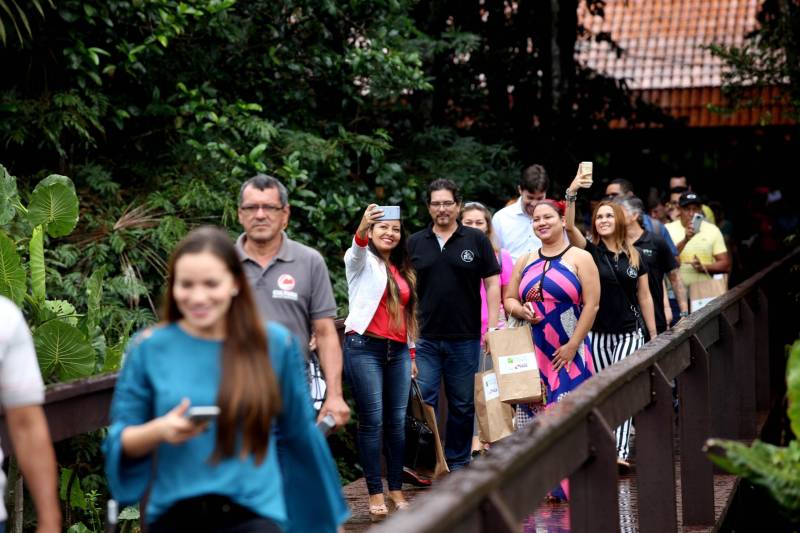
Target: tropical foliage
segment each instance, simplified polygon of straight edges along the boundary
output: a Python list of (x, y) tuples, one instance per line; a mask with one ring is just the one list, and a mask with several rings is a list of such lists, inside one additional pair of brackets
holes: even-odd
[(736, 441), (714, 439), (708, 440), (707, 447), (711, 450), (709, 456), (714, 463), (729, 472), (746, 479), (767, 490), (773, 499), (795, 520), (800, 519), (800, 442), (796, 439), (800, 434), (800, 339), (788, 349), (788, 360), (786, 377), (788, 406), (787, 414), (794, 436), (785, 447), (777, 446), (757, 440), (749, 446)]
[(47, 273), (54, 266), (45, 255), (45, 239), (63, 237), (72, 233), (78, 222), (78, 200), (72, 180), (64, 176), (53, 174), (38, 183), (31, 192), (29, 204), (24, 206), (18, 194), (16, 180), (0, 164), (1, 202), (5, 207), (0, 217), (6, 230), (0, 228), (0, 293), (27, 309), (40, 366), (46, 381), (65, 380), (88, 376), (100, 370), (117, 368), (127, 335), (127, 330), (110, 346), (101, 325), (101, 308), (104, 270), (98, 269), (84, 281), (85, 312), (77, 313), (75, 301), (48, 298), (48, 280), (60, 279)]

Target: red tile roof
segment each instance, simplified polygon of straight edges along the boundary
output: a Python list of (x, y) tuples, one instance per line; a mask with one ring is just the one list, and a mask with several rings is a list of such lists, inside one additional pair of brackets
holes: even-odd
[[(605, 18), (590, 14), (582, 2), (579, 8), (579, 21), (593, 34), (607, 32), (624, 51), (619, 57), (608, 43), (582, 40), (577, 43), (576, 58), (584, 65), (614, 78), (626, 80), (629, 87), (649, 101), (658, 104), (675, 117), (688, 117), (690, 126), (733, 125), (757, 124), (766, 111), (772, 115), (772, 123), (787, 123), (789, 117), (783, 117), (779, 105), (735, 114), (727, 117), (710, 113), (707, 104), (719, 105), (722, 101), (719, 88), (722, 82), (723, 62), (702, 47), (710, 44), (741, 45), (749, 32), (756, 28), (759, 0), (606, 0)], [(777, 89), (766, 89), (763, 94), (770, 97), (778, 95)]]

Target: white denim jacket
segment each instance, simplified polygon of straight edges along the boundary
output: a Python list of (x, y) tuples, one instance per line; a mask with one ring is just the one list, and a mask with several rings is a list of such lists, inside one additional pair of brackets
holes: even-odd
[[(345, 254), (344, 259), (348, 285), (349, 307), (349, 313), (345, 321), (345, 332), (353, 331), (359, 334), (364, 333), (374, 317), (387, 286), (388, 276), (385, 263), (366, 247), (361, 247), (356, 243), (354, 238), (351, 246)], [(414, 342), (408, 341), (408, 347), (414, 347)]]

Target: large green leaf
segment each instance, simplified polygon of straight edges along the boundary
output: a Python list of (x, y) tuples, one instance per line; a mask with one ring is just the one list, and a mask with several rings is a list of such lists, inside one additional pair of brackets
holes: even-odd
[[(82, 489), (80, 477), (69, 468), (61, 468), (59, 488), (59, 495), (62, 502), (69, 500), (71, 507), (86, 510), (86, 500)], [(69, 499), (67, 497), (67, 492), (69, 488)]]
[(86, 318), (86, 331), (90, 332), (94, 330), (95, 326), (99, 323), (103, 289), (103, 284), (106, 268), (103, 266), (91, 274), (86, 283), (87, 309)]
[(45, 268), (45, 264), (43, 246), (43, 240), (44, 234), (42, 226), (36, 226), (33, 230), (29, 246), (30, 256), (31, 286), (33, 297), (40, 306), (46, 297)]
[(0, 225), (4, 225), (11, 221), (14, 217), (16, 212), (15, 205), (18, 199), (18, 195), (16, 183), (16, 179), (8, 173), (5, 167), (0, 164)]
[(52, 320), (37, 328), (33, 334), (35, 346), (41, 369), (44, 376), (48, 378), (54, 375), (63, 381), (88, 376), (93, 372), (95, 363), (95, 353), (90, 343), (76, 327), (56, 319)]
[(7, 297), (18, 305), (22, 303), (26, 290), (26, 275), (19, 258), (14, 241), (0, 230), (0, 294)]
[(57, 237), (67, 235), (77, 226), (79, 203), (72, 181), (68, 178), (60, 175), (51, 175), (36, 186), (32, 192), (30, 204), (28, 208), (28, 217), (31, 224), (35, 226), (43, 224), (51, 237)]
[(78, 320), (74, 306), (71, 303), (64, 300), (48, 300), (44, 302), (44, 308), (50, 313), (52, 318), (56, 318), (73, 326), (77, 326)]
[(800, 515), (800, 444), (797, 440), (790, 441), (788, 447), (779, 447), (757, 440), (749, 446), (738, 441), (710, 439), (706, 445), (709, 457), (714, 463), (731, 473), (749, 480), (753, 483), (763, 487), (769, 491), (773, 499), (794, 516)]
[(787, 382), (788, 410), (787, 414), (790, 421), (791, 428), (796, 438), (800, 439), (800, 340), (797, 340), (790, 349), (786, 376)]

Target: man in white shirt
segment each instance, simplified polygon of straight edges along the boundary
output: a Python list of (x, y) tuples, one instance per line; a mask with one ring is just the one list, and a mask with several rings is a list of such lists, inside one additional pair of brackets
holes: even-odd
[[(25, 483), (32, 496), (37, 512), (37, 533), (58, 533), (61, 528), (61, 515), (57, 492), (56, 462), (48, 427), (41, 405), (44, 400), (44, 387), (38, 365), (33, 343), (26, 323), (21, 312), (10, 300), (0, 296), (0, 398), (5, 414), (5, 423), (11, 438), (16, 458), (24, 476)], [(0, 531), (4, 531), (7, 512), (0, 499)], [(0, 494), (4, 493), (5, 477), (0, 470)], [(0, 450), (0, 463), (3, 454)]]
[(524, 169), (521, 175), (518, 187), (519, 197), (517, 201), (499, 210), (492, 218), (492, 227), (501, 248), (507, 249), (515, 262), (521, 256), (536, 250), (541, 247), (541, 241), (534, 235), (531, 218), (533, 207), (539, 201), (546, 198), (546, 194), (549, 184), (549, 179), (546, 171), (542, 165), (534, 164)]

